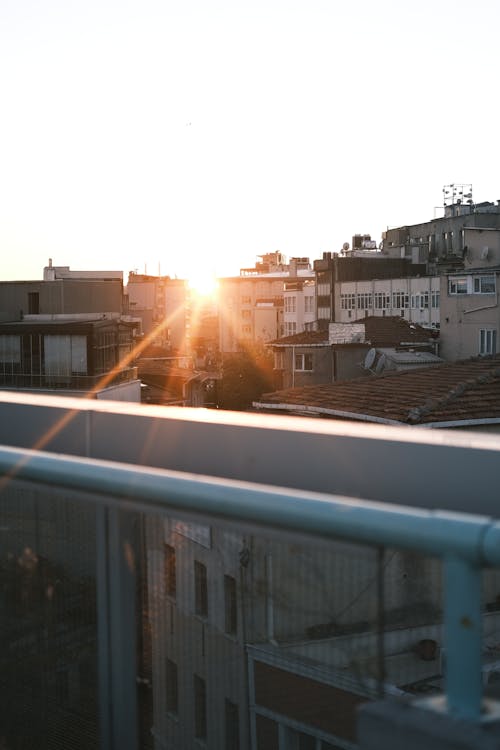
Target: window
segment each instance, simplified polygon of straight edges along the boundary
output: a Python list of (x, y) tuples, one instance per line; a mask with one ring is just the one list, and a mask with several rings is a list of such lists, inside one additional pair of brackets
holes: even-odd
[(496, 279), (494, 275), (486, 275), (484, 276), (475, 276), (473, 280), (473, 288), (475, 294), (494, 294), (496, 291)]
[(394, 308), (403, 309), (408, 306), (408, 296), (403, 292), (399, 291), (397, 292), (393, 292), (392, 297), (392, 307)]
[(236, 634), (237, 630), (237, 598), (236, 579), (228, 575), (224, 575), (225, 617), (225, 632), (229, 634)]
[(438, 291), (432, 291), (431, 294), (431, 304), (432, 308), (436, 309), (440, 307), (440, 292)]
[(251, 304), (251, 297), (249, 296), (242, 296), (241, 300), (241, 304), (245, 305), (246, 304)]
[(241, 314), (242, 318), (246, 319), (250, 319), (253, 311), (245, 309), (241, 311)]
[(251, 330), (252, 330), (250, 325), (243, 325), (242, 328), (242, 333), (247, 335), (250, 334), (251, 334)]
[(375, 309), (390, 309), (390, 295), (386, 293), (382, 292), (376, 292), (374, 295), (374, 303)]
[(195, 597), (195, 613), (205, 618), (208, 614), (208, 600), (207, 577), (207, 571), (206, 566), (195, 560), (194, 565)]
[(296, 311), (296, 296), (286, 296), (284, 300), (284, 309), (285, 313), (295, 313)]
[(296, 329), (297, 325), (296, 322), (286, 322), (285, 325), (285, 335), (293, 335), (296, 333)]
[(239, 725), (238, 706), (227, 699), (225, 701), (225, 750), (239, 750), (240, 745), (239, 742)]
[(176, 552), (175, 548), (169, 545), (165, 545), (165, 561), (164, 565), (165, 585), (165, 591), (168, 596), (175, 597), (176, 595)]
[(313, 371), (313, 354), (295, 354), (295, 371)]
[(497, 349), (496, 345), (497, 337), (497, 333), (496, 329), (480, 329), (479, 336), (479, 355), (491, 355), (496, 354)]
[(449, 295), (462, 294), (468, 294), (467, 277), (457, 277), (455, 278), (449, 278)]
[(314, 313), (314, 296), (305, 296), (304, 299), (304, 312), (307, 313)]
[(178, 672), (176, 663), (167, 658), (166, 661), (166, 708), (169, 713), (178, 714)]
[(356, 305), (356, 295), (353, 293), (346, 293), (341, 295), (341, 309), (347, 310), (351, 310), (355, 309)]
[(284, 355), (283, 351), (278, 351), (274, 352), (274, 369), (277, 370), (283, 370), (284, 368)]
[(206, 739), (207, 735), (206, 693), (206, 688), (205, 681), (196, 674), (194, 676), (194, 721), (195, 737), (199, 739)]
[(28, 314), (39, 314), (39, 292), (29, 292), (28, 295)]
[(367, 310), (373, 307), (372, 298), (371, 293), (361, 293), (357, 295), (357, 308), (361, 310)]

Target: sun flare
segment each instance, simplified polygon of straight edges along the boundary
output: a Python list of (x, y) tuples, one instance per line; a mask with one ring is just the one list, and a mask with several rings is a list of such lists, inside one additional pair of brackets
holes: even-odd
[(189, 286), (192, 292), (201, 297), (214, 297), (218, 286), (216, 277), (212, 274), (208, 273), (197, 273), (197, 274), (190, 276), (188, 280)]

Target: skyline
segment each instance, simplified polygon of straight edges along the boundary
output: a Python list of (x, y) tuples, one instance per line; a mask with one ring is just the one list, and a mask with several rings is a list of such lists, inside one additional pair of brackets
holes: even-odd
[(445, 0), (436, 7), (426, 0), (411, 9), (389, 0), (374, 5), (362, 0), (340, 9), (327, 2), (217, 2), (207, 7), (198, 0), (120, 4), (112, 0), (66, 3), (5, 0), (0, 9), (0, 62), (4, 75), (0, 82), (4, 116), (0, 120), (0, 242), (3, 279), (39, 279), (48, 260), (78, 269), (145, 271), (189, 278), (197, 267), (203, 275), (238, 275), (239, 268), (253, 265), (258, 255), (276, 250), (290, 256), (320, 257), (323, 251), (337, 251), (357, 233), (368, 233), (378, 242), (386, 227), (429, 221), (442, 203), (442, 185), (455, 182), (472, 183), (475, 202), (498, 200), (490, 78), (496, 68), (495, 35), (500, 9), (493, 0), (481, 0), (474, 6)]

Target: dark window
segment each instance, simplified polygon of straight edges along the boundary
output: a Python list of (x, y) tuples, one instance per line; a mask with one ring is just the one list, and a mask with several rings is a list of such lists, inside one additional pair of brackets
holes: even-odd
[(257, 750), (279, 750), (279, 728), (278, 723), (266, 717), (256, 713), (255, 722), (256, 720), (256, 730)]
[(28, 294), (28, 314), (39, 314), (39, 292), (32, 292)]
[(225, 574), (224, 579), (225, 611), (225, 632), (231, 634), (236, 634), (237, 630), (237, 607), (236, 580), (232, 577)]
[(176, 714), (178, 713), (178, 672), (176, 663), (167, 658), (166, 661), (166, 706), (168, 712)]
[(194, 711), (195, 737), (199, 739), (206, 739), (207, 733), (206, 697), (206, 688), (205, 681), (197, 675), (194, 675)]
[(238, 706), (227, 699), (225, 701), (225, 750), (239, 750), (239, 725)]
[(208, 602), (207, 579), (207, 571), (206, 566), (195, 560), (194, 566), (195, 588), (195, 614), (205, 617), (208, 615)]
[(165, 545), (165, 590), (167, 595), (174, 597), (176, 596), (176, 552), (175, 548), (169, 545)]

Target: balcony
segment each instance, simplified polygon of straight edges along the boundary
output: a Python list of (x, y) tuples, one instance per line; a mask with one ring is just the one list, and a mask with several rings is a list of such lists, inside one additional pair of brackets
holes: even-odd
[(135, 405), (4, 392), (0, 401), (0, 582), (2, 649), (0, 733), (5, 748), (222, 748), (262, 750), (402, 747), (494, 747), (498, 739), (497, 682), (500, 674), (500, 529), (496, 481), (500, 446), (494, 435), (433, 433), (350, 423)]
[(60, 390), (82, 392), (98, 391), (102, 388), (123, 383), (130, 383), (138, 378), (138, 367), (128, 367), (115, 372), (110, 371), (96, 375), (82, 375), (63, 373), (47, 373), (39, 374), (10, 372), (6, 371), (0, 372), (0, 388), (19, 390), (39, 390), (48, 391)]

